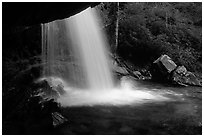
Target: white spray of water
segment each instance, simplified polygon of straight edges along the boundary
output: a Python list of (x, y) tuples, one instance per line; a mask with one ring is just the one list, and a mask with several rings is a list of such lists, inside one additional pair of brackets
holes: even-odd
[(90, 92), (90, 90), (86, 90), (76, 89), (68, 87), (67, 88), (65, 87), (67, 94), (63, 96), (61, 96), (58, 100), (61, 104), (61, 105), (65, 107), (68, 106), (88, 106), (103, 105), (114, 106), (133, 105), (140, 105), (146, 103), (169, 101), (169, 98), (163, 96), (163, 93), (160, 91), (155, 91), (144, 89), (138, 89), (132, 86), (129, 81), (123, 80), (125, 81), (121, 81), (121, 84), (119, 88), (115, 88), (111, 89), (106, 92), (102, 92), (101, 90), (97, 90), (94, 92)]
[[(96, 13), (95, 13), (94, 9), (89, 8), (84, 11), (76, 15), (64, 20), (51, 22), (43, 25), (42, 37), (43, 60), (48, 64), (44, 66), (43, 73), (45, 77), (52, 77), (51, 82), (52, 80), (54, 86), (58, 86), (56, 84), (61, 83), (64, 87), (66, 93), (58, 98), (58, 100), (63, 106), (104, 105), (125, 105), (137, 103), (138, 104), (151, 101), (160, 101), (169, 100), (161, 95), (154, 94), (156, 92), (149, 92), (146, 90), (139, 90), (132, 88), (130, 83), (126, 81), (121, 81), (121, 87), (117, 88), (114, 85), (112, 74), (108, 62), (107, 48), (107, 44), (104, 33), (100, 29)], [(76, 85), (86, 82), (86, 88), (81, 88)], [(73, 60), (75, 65), (77, 63), (82, 65), (77, 65), (77, 67), (73, 67), (74, 64), (70, 65)], [(75, 86), (68, 84), (62, 84), (65, 83), (70, 83), (74, 81), (75, 82)], [(67, 51), (71, 49), (71, 54)], [(74, 57), (70, 56), (74, 53)]]

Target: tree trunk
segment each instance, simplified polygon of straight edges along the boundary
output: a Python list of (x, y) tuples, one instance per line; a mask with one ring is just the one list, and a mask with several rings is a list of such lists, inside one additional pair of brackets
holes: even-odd
[(117, 6), (116, 17), (116, 25), (115, 38), (115, 55), (117, 50), (118, 44), (118, 34), (119, 20), (119, 2), (117, 2)]

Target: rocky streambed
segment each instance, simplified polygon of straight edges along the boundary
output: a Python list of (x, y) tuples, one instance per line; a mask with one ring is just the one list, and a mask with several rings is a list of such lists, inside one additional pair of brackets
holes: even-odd
[(148, 135), (177, 135), (175, 134), (183, 135), (202, 134), (202, 104), (201, 87), (173, 87), (169, 85), (163, 85), (151, 82), (144, 81), (140, 82), (136, 81), (138, 87), (145, 87), (150, 90), (155, 90), (158, 92), (164, 92), (165, 95), (171, 98), (171, 101), (145, 103), (138, 105), (137, 103), (129, 105), (119, 106), (105, 106), (101, 105), (95, 106), (72, 107), (62, 108), (62, 113), (70, 120), (65, 125), (56, 129), (57, 134), (103, 134), (107, 135), (112, 134), (125, 134)]
[(187, 87), (177, 87), (167, 84), (159, 84), (154, 82), (137, 80), (129, 76), (125, 78), (132, 81), (138, 89), (145, 89), (165, 96), (171, 99), (168, 101), (153, 102), (149, 101), (137, 104), (137, 102), (132, 104), (119, 106), (115, 105), (106, 105), (84, 106), (63, 107), (54, 100), (62, 93), (57, 91), (61, 88), (51, 87), (46, 81), (42, 81), (32, 88), (36, 93), (29, 97), (16, 108), (15, 111), (4, 119), (3, 124), (3, 134), (74, 134), (103, 134), (107, 135), (112, 134), (127, 134), (146, 135), (161, 134), (165, 135), (178, 134), (202, 134), (202, 88), (189, 86)]
[[(62, 83), (55, 83), (55, 86), (49, 83), (51, 79), (43, 79), (39, 82), (34, 82), (40, 75), (41, 65), (32, 67), (29, 69), (18, 74), (18, 76), (11, 80), (10, 85), (4, 82), (3, 89), (4, 89), (3, 96), (3, 134), (107, 134), (136, 134), (140, 135), (147, 134), (151, 135), (154, 134), (163, 134), (167, 135), (172, 134), (202, 134), (202, 87), (198, 86), (184, 86), (180, 84), (173, 84), (169, 81), (165, 82), (152, 81), (152, 74), (147, 70), (143, 72), (139, 71), (131, 70), (131, 67), (118, 61), (117, 65), (113, 66), (116, 78), (119, 82), (123, 79), (130, 79), (134, 86), (139, 90), (152, 91), (156, 94), (160, 94), (171, 99), (170, 100), (157, 102), (145, 101), (142, 103), (134, 103), (127, 105), (118, 106), (110, 105), (80, 106), (76, 107), (62, 107), (56, 100), (59, 96), (64, 94), (63, 85)], [(186, 71), (179, 72), (179, 79)], [(182, 71), (186, 69), (178, 69)], [(118, 65), (120, 63), (123, 65)], [(173, 73), (168, 73), (169, 75)]]

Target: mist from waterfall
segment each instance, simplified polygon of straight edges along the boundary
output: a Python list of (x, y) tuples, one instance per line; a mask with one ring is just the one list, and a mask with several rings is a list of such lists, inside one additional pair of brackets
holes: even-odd
[(67, 19), (59, 20), (44, 24), (42, 24), (42, 60), (43, 64), (42, 75), (53, 83), (53, 86), (62, 86), (66, 94), (62, 95), (58, 98), (58, 102), (63, 106), (72, 106), (95, 105), (125, 105), (135, 103), (147, 102), (148, 100), (161, 101), (168, 99), (161, 95), (152, 93), (146, 90), (132, 88), (132, 83), (125, 81), (121, 81), (121, 85), (117, 88), (114, 84), (114, 81), (110, 67), (110, 59), (108, 55), (108, 44), (104, 33), (101, 27), (100, 20), (95, 10), (96, 9), (88, 8), (80, 13), (73, 16)]

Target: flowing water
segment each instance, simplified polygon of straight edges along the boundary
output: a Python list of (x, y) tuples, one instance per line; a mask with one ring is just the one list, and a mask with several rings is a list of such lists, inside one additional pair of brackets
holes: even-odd
[(141, 104), (141, 102), (146, 102), (150, 100), (155, 101), (164, 101), (169, 99), (158, 93), (148, 91), (143, 89), (139, 89), (131, 87), (131, 84), (126, 81), (121, 80), (119, 86), (114, 86), (114, 80), (113, 75), (111, 69), (110, 59), (108, 55), (108, 44), (104, 33), (101, 28), (100, 20), (97, 15), (96, 10), (89, 8), (80, 13), (71, 17), (67, 19), (54, 21), (46, 24), (42, 24), (42, 49), (43, 57), (42, 59), (45, 64), (42, 74), (46, 77), (51, 79), (55, 83), (59, 80), (64, 82), (61, 84), (66, 92), (67, 93), (63, 95), (57, 100), (64, 106), (77, 106), (110, 105), (125, 105), (134, 103)]
[(198, 87), (176, 87), (158, 84), (150, 82), (140, 82), (138, 81), (136, 86), (141, 89), (145, 87), (147, 91), (155, 91), (155, 93), (166, 95), (167, 97), (172, 98), (170, 101), (154, 101), (153, 103), (151, 98), (149, 102), (143, 99), (146, 97), (143, 97), (142, 104), (137, 103), (138, 99), (135, 100), (136, 103), (130, 103), (130, 105), (117, 106), (106, 106), (102, 105), (98, 106), (78, 106), (65, 108), (62, 110), (62, 114), (69, 118), (69, 122), (63, 126), (57, 129), (57, 134), (76, 134), (107, 135), (121, 135), (125, 134), (140, 135), (186, 135), (188, 134), (193, 135), (198, 134), (202, 134), (202, 93), (201, 95), (202, 88)]
[(133, 82), (127, 79), (121, 79), (117, 87), (114, 83), (113, 72), (112, 74), (110, 60), (108, 54), (108, 44), (104, 33), (101, 28), (100, 20), (95, 10), (96, 9), (89, 8), (67, 19), (55, 21), (42, 25), (42, 48), (43, 54), (42, 59), (45, 64), (42, 73), (45, 78), (49, 79), (52, 86), (61, 86), (65, 92), (56, 100), (63, 106), (83, 106), (106, 105), (120, 106), (125, 105), (138, 105), (150, 102), (156, 102), (173, 101), (180, 96), (173, 92), (166, 90), (160, 90), (148, 89), (144, 87), (140, 88)]
[(42, 50), (43, 56), (42, 58), (44, 65), (42, 73), (43, 77), (48, 80), (52, 87), (56, 89), (60, 86), (66, 92), (61, 94), (57, 100), (61, 105), (62, 114), (69, 119), (69, 122), (54, 130), (58, 134), (201, 134), (202, 122), (201, 115), (202, 113), (201, 108), (202, 104), (201, 91), (203, 89), (193, 87), (185, 88), (171, 87), (149, 83), (140, 83), (130, 78), (122, 78), (117, 86), (114, 83), (114, 79), (112, 75), (107, 49), (108, 45), (104, 33), (100, 28), (100, 24), (94, 9), (88, 8), (88, 9), (76, 15), (64, 20), (59, 20), (42, 25)]

